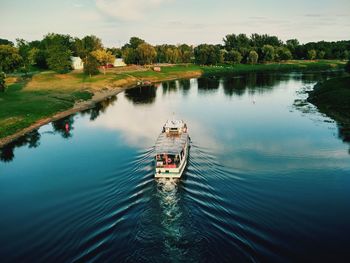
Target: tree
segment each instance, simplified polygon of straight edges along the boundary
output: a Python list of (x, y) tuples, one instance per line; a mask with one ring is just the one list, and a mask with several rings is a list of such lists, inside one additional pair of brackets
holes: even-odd
[(122, 58), (123, 58), (125, 63), (128, 64), (137, 64), (137, 55), (136, 50), (135, 50), (132, 48), (125, 48), (124, 50), (123, 48), (122, 54)]
[(23, 39), (16, 39), (17, 45), (19, 52), (19, 53), (22, 58), (22, 64), (23, 68), (22, 69), (25, 74), (27, 74), (29, 70), (30, 65), (31, 65), (29, 57), (29, 53), (31, 49), (31, 48), (28, 42)]
[(317, 54), (316, 50), (312, 49), (313, 50), (309, 50), (307, 54), (308, 59), (312, 60), (316, 59)]
[(59, 73), (67, 73), (70, 69), (71, 71), (71, 57), (72, 53), (70, 50), (63, 46), (52, 46), (48, 51), (48, 56), (47, 61), (49, 68), (50, 69)]
[(48, 55), (48, 52), (46, 50), (38, 49), (36, 53), (35, 49), (37, 48), (33, 48), (33, 51), (30, 52), (30, 55), (34, 61), (34, 63), (33, 64), (42, 69), (48, 69), (47, 59)]
[(14, 46), (14, 43), (6, 39), (4, 39), (0, 38), (0, 45), (7, 45)]
[(190, 63), (194, 54), (193, 53), (193, 48), (190, 46), (186, 44), (183, 44), (178, 47), (179, 53), (180, 58), (179, 58), (181, 63)]
[(275, 50), (273, 46), (269, 45), (264, 45), (262, 49), (263, 59), (263, 61), (268, 62), (274, 61), (275, 55)]
[(295, 54), (295, 52), (298, 46), (300, 46), (300, 44), (298, 40), (296, 39), (290, 39), (286, 41), (287, 48), (290, 50), (292, 54)]
[(323, 59), (324, 58), (326, 53), (324, 53), (326, 52), (322, 50), (318, 52), (317, 51), (317, 56), (319, 59)]
[(154, 47), (151, 45), (147, 43), (143, 43), (139, 45), (136, 50), (137, 56), (141, 65), (150, 64), (151, 64), (156, 60), (157, 54), (157, 53)]
[(286, 47), (278, 47), (276, 50), (276, 59), (279, 61), (283, 61), (292, 59), (292, 54), (288, 48)]
[(1, 72), (0, 73), (0, 92), (4, 92), (6, 88), (5, 75), (5, 73)]
[(48, 50), (53, 47), (59, 46), (69, 50), (72, 51), (74, 50), (74, 42), (73, 38), (69, 35), (58, 34), (54, 33), (50, 33), (46, 35), (45, 35), (43, 40), (41, 41), (41, 45), (43, 49)]
[(22, 59), (17, 48), (14, 47), (9, 45), (0, 45), (0, 71), (2, 71), (6, 73), (12, 72), (20, 67), (21, 63), (22, 63)]
[(236, 34), (229, 34), (223, 39), (225, 48), (228, 51), (230, 51), (234, 49), (238, 50), (241, 48), (245, 48), (250, 47), (250, 39), (244, 34), (234, 35)]
[(346, 65), (345, 68), (346, 72), (350, 73), (350, 60), (349, 60)]
[(81, 39), (77, 38), (74, 39), (74, 45), (73, 43), (74, 49), (74, 54), (78, 56), (85, 62), (90, 53), (96, 50), (103, 49), (103, 47), (101, 39), (93, 35), (89, 35), (91, 36), (85, 36), (85, 37)]
[(249, 64), (256, 64), (258, 60), (259, 57), (257, 52), (253, 50), (251, 51), (250, 51), (248, 56), (247, 61)]
[(194, 49), (195, 63), (202, 65), (215, 65), (219, 63), (222, 63), (224, 59), (224, 55), (221, 51), (220, 47), (218, 46), (205, 44), (201, 44)]
[(95, 57), (91, 55), (88, 55), (85, 62), (84, 63), (84, 73), (87, 74), (91, 77), (93, 75), (97, 75), (99, 72), (98, 68), (99, 64), (99, 63)]
[(170, 47), (165, 50), (165, 58), (166, 62), (171, 63), (178, 63), (180, 59), (180, 53), (176, 46), (172, 47)]
[(136, 49), (140, 46), (139, 45), (146, 43), (145, 42), (144, 40), (137, 37), (131, 37), (129, 42), (129, 46), (134, 49)]
[(91, 52), (91, 55), (96, 58), (96, 59), (102, 67), (103, 65), (104, 70), (104, 74), (106, 73), (105, 70), (106, 65), (110, 63), (114, 63), (115, 59), (115, 58), (110, 51), (107, 51), (103, 49), (99, 49)]
[(272, 36), (265, 34), (261, 35), (257, 34), (252, 34), (250, 38), (251, 46), (252, 47), (258, 48), (262, 48), (265, 45), (276, 46), (280, 46), (284, 43), (276, 36)]
[(121, 58), (122, 56), (122, 50), (119, 48), (111, 47), (113, 48), (107, 48), (107, 51), (111, 52), (116, 58)]
[(230, 63), (237, 64), (241, 63), (243, 57), (242, 57), (241, 53), (235, 50), (232, 50), (228, 52), (225, 55), (225, 61)]

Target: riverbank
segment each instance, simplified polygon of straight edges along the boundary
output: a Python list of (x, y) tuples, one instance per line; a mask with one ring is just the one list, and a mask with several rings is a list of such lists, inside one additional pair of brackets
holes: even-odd
[(50, 122), (67, 116), (79, 111), (94, 107), (96, 103), (109, 97), (117, 94), (127, 88), (136, 86), (139, 81), (147, 81), (153, 83), (184, 78), (192, 78), (199, 77), (203, 75), (235, 73), (260, 72), (303, 70), (320, 70), (335, 69), (344, 65), (339, 61), (291, 61), (283, 63), (262, 64), (254, 65), (243, 65), (243, 64), (231, 66), (226, 65), (220, 66), (177, 65), (161, 67), (161, 72), (156, 72), (147, 67), (133, 66), (122, 68), (118, 68), (108, 69), (106, 74), (100, 74), (91, 78), (78, 71), (73, 72), (66, 74), (57, 74), (53, 72), (43, 72), (36, 74), (29, 78), (11, 77), (7, 78), (8, 90), (4, 93), (0, 95), (0, 147), (33, 130), (37, 129), (41, 126)]
[[(308, 101), (315, 105), (319, 111), (325, 114), (336, 121), (338, 125), (339, 137), (345, 142), (350, 142), (350, 76), (345, 76), (347, 77), (336, 78), (328, 80), (322, 83), (317, 84), (314, 88), (314, 90), (309, 93)], [(350, 148), (349, 151), (350, 154)]]
[(350, 76), (345, 76), (347, 77), (334, 78), (318, 84), (314, 88), (314, 90), (309, 93), (308, 101), (317, 106), (319, 110), (334, 119), (339, 123), (350, 125)]

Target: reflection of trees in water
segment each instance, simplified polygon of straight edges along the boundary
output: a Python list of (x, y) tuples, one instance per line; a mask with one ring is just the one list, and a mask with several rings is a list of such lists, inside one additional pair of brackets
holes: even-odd
[(140, 86), (142, 87), (138, 87), (126, 90), (125, 93), (125, 97), (135, 105), (142, 104), (150, 104), (154, 103), (156, 96), (156, 87), (154, 86)]
[(17, 147), (22, 147), (28, 145), (29, 148), (35, 148), (39, 146), (40, 144), (40, 137), (41, 137), (40, 133), (36, 130), (35, 130), (6, 145), (2, 148), (0, 148), (0, 160), (4, 162), (11, 162), (14, 158), (14, 149)]
[[(345, 123), (338, 123), (338, 137), (345, 143), (350, 144), (350, 119), (349, 122)], [(350, 149), (349, 147), (348, 153), (350, 154)]]
[(232, 75), (223, 77), (223, 82), (224, 94), (230, 96), (234, 95), (241, 96), (248, 92), (249, 94), (253, 94), (257, 93), (262, 94), (268, 92), (272, 92), (273, 88), (277, 85), (282, 81), (287, 81), (291, 78), (287, 75), (275, 74), (266, 74), (248, 73), (250, 74), (238, 75)]
[(179, 86), (182, 91), (183, 95), (187, 95), (189, 91), (191, 88), (191, 83), (190, 79), (181, 79), (183, 80), (179, 80)]
[(90, 115), (90, 120), (92, 121), (97, 119), (100, 115), (100, 114), (105, 112), (107, 108), (111, 105), (114, 105), (114, 103), (117, 99), (117, 96), (112, 96), (96, 104), (94, 108), (90, 109), (87, 110), (82, 113), (82, 115), (86, 115), (86, 114)]
[(74, 130), (73, 123), (74, 125), (74, 116), (72, 115), (65, 118), (55, 121), (52, 122), (52, 125), (54, 132), (60, 134), (62, 137), (63, 138), (67, 139), (72, 137), (72, 130)]
[(198, 90), (200, 93), (216, 91), (218, 90), (220, 83), (220, 78), (218, 77), (213, 76), (211, 77), (206, 77), (198, 78), (197, 80), (198, 86)]
[(163, 94), (174, 92), (174, 93), (178, 91), (178, 89), (176, 81), (169, 81), (162, 83)]

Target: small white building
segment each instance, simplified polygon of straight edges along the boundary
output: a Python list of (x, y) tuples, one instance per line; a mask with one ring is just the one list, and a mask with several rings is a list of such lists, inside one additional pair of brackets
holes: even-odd
[(113, 64), (114, 67), (122, 67), (126, 66), (126, 65), (122, 58), (116, 58)]
[(72, 65), (72, 67), (74, 70), (78, 70), (83, 69), (84, 65), (84, 63), (80, 57), (71, 57)]

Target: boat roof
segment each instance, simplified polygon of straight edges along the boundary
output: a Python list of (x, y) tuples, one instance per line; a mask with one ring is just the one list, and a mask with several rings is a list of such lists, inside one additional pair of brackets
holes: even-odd
[(175, 136), (170, 136), (165, 133), (161, 133), (158, 138), (155, 147), (156, 154), (179, 154), (183, 149), (188, 139), (188, 135), (187, 133), (183, 133), (179, 135)]

